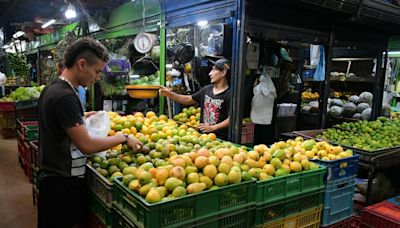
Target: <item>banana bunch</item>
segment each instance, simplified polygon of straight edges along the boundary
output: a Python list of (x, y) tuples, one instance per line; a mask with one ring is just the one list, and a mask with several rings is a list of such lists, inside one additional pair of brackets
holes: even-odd
[(304, 93), (303, 91), (301, 95), (302, 99), (303, 100), (315, 100), (319, 98), (319, 93), (317, 92), (313, 92), (305, 91)]

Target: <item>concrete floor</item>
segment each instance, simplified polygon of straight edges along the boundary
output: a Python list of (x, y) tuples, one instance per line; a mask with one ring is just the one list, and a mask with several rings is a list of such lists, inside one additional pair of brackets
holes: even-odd
[(36, 208), (33, 204), (32, 197), (32, 186), (28, 179), (24, 174), (23, 170), (18, 162), (18, 152), (16, 139), (6, 140), (0, 138), (0, 227), (15, 228), (32, 228), (37, 226), (36, 223), (37, 217)]

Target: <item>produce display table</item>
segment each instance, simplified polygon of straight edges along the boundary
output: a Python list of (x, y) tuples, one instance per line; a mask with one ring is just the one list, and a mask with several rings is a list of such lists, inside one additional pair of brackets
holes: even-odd
[[(370, 152), (363, 150), (351, 147), (340, 145), (344, 148), (353, 150), (353, 152), (360, 155), (359, 165), (359, 169), (366, 170), (368, 173), (368, 187), (366, 197), (366, 205), (371, 205), (372, 183), (373, 180), (376, 176), (379, 171), (382, 170), (400, 165), (400, 147), (396, 147), (387, 149), (379, 150), (375, 152)], [(297, 131), (293, 132), (294, 136), (300, 136), (304, 138), (313, 139), (317, 141), (323, 141), (315, 136), (319, 134), (325, 130), (323, 129), (318, 129), (314, 130)], [(338, 145), (337, 143), (329, 141), (330, 144)]]

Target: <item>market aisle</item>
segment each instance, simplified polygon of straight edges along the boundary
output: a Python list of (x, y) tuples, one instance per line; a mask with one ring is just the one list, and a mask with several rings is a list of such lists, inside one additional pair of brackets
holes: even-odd
[(27, 178), (24, 174), (18, 162), (17, 155), (18, 157), (17, 142), (15, 139), (11, 140), (5, 140), (0, 138), (0, 227), (15, 228), (22, 228), (36, 227), (36, 209), (33, 205), (32, 200), (32, 186)]

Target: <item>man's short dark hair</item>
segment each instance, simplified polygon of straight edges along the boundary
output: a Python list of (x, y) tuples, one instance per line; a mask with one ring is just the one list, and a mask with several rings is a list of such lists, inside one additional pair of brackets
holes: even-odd
[(83, 58), (90, 64), (95, 64), (97, 61), (99, 59), (107, 63), (109, 59), (109, 54), (106, 48), (99, 42), (91, 38), (81, 38), (74, 42), (68, 47), (64, 57), (65, 67), (72, 68), (75, 63), (77, 59)]

